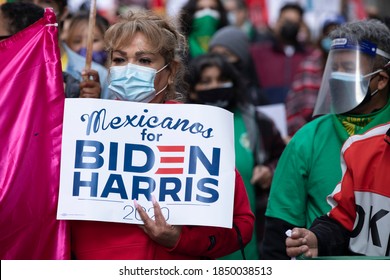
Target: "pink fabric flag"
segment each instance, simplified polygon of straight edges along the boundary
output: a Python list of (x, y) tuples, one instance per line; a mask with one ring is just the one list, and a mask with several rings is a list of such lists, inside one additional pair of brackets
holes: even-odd
[(63, 82), (58, 43), (58, 29), (54, 12), (50, 9), (46, 9), (44, 17), (32, 25), (6, 40), (0, 42), (0, 259), (69, 259), (70, 254), (69, 243), (68, 225), (63, 221), (56, 220), (56, 214), (59, 184), (61, 142), (64, 98)]

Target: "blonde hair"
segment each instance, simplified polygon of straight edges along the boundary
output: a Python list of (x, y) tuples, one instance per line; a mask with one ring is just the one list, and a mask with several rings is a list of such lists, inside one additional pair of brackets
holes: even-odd
[(130, 12), (126, 15), (121, 17), (121, 19), (107, 30), (105, 34), (104, 39), (109, 58), (108, 62), (110, 66), (112, 62), (112, 56), (113, 50), (117, 50), (125, 47), (129, 44), (136, 33), (141, 32), (147, 38), (148, 42), (153, 48), (152, 52), (158, 53), (164, 58), (165, 62), (174, 75), (173, 83), (168, 86), (165, 99), (182, 99), (182, 95), (176, 92), (177, 87), (183, 80), (185, 70), (182, 59), (186, 54), (187, 47), (185, 37), (178, 32), (173, 22), (166, 18), (146, 10), (144, 11)]

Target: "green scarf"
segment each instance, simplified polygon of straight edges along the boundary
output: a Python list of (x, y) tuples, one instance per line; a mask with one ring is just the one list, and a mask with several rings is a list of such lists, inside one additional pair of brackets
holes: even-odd
[(194, 18), (193, 23), (193, 28), (191, 33), (189, 34), (188, 39), (190, 56), (193, 58), (202, 54), (206, 53), (208, 50), (209, 41), (216, 31), (220, 22), (218, 18), (209, 14), (205, 14), (201, 16)]

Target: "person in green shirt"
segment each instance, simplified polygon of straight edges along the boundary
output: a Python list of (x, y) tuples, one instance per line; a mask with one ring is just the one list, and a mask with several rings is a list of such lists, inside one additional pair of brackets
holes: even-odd
[[(271, 183), (274, 170), (277, 162), (285, 146), (284, 141), (272, 120), (260, 112), (256, 112), (255, 107), (246, 101), (246, 96), (240, 76), (232, 64), (223, 55), (215, 53), (209, 53), (194, 58), (190, 63), (188, 72), (189, 96), (189, 103), (195, 103), (216, 106), (226, 109), (233, 113), (234, 121), (234, 131), (235, 161), (236, 167), (243, 179), (251, 206), (252, 212), (256, 213), (256, 199), (255, 186), (259, 188), (268, 188)], [(259, 255), (255, 228), (253, 233), (251, 242), (245, 248), (242, 248), (242, 252), (238, 251), (222, 258), (225, 259), (259, 259)]]
[(266, 212), (265, 237), (261, 254), (262, 259), (288, 259), (285, 243), (287, 230), (296, 227), (302, 227), (309, 228), (315, 219), (329, 212), (331, 208), (327, 203), (326, 198), (331, 193), (341, 178), (340, 157), (341, 147), (348, 137), (355, 134), (361, 134), (378, 125), (390, 121), (389, 90), (388, 82), (389, 78), (388, 71), (383, 67), (390, 61), (390, 31), (382, 22), (375, 20), (353, 22), (342, 25), (330, 33), (330, 37), (333, 41), (324, 72), (323, 79), (314, 111), (314, 115), (322, 115), (304, 126), (294, 135), (281, 156), (275, 171)]

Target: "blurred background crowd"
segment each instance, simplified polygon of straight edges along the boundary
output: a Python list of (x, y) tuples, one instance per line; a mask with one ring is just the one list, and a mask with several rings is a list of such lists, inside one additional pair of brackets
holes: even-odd
[[(104, 48), (103, 35), (107, 29), (129, 10), (148, 9), (160, 14), (170, 16), (187, 40), (189, 50), (183, 55), (188, 69), (185, 77), (187, 102), (214, 105), (231, 110), (235, 115), (235, 136), (236, 148), (236, 165), (245, 182), (252, 209), (256, 217), (256, 226), (252, 241), (247, 247), (247, 258), (258, 259), (264, 232), (264, 217), (267, 205), (269, 191), (277, 162), (289, 140), (302, 126), (311, 121), (331, 42), (327, 35), (336, 27), (347, 22), (368, 19), (377, 19), (390, 26), (390, 1), (378, 0), (190, 0), (97, 0), (97, 11), (96, 26), (94, 34), (93, 61), (102, 67), (106, 67), (107, 55)], [(56, 14), (60, 23), (60, 38), (65, 47), (82, 56), (86, 55), (88, 16), (91, 1), (85, 0), (50, 1), (34, 0), (28, 2), (56, 8)], [(270, 119), (259, 109), (268, 105), (281, 105), (284, 115), (273, 114)], [(101, 98), (108, 98), (104, 77), (100, 77), (102, 87)], [(275, 127), (275, 123), (282, 117), (282, 126)], [(66, 67), (67, 61), (62, 61), (64, 69), (71, 73)], [(106, 75), (105, 69), (101, 69), (98, 75)], [(0, 4), (8, 2), (19, 2), (0, 0)]]

